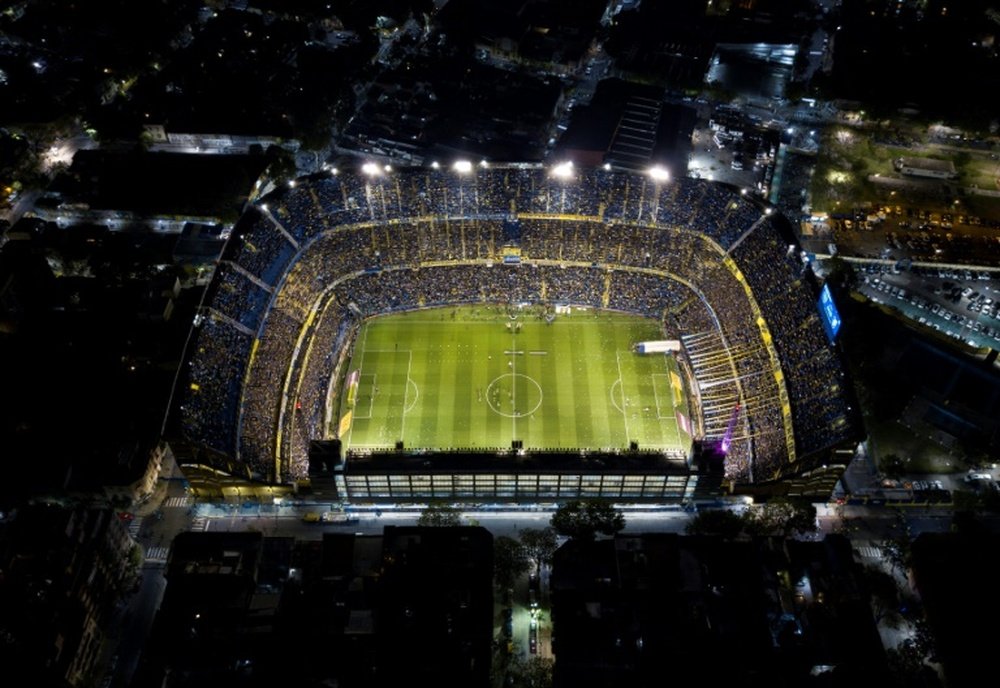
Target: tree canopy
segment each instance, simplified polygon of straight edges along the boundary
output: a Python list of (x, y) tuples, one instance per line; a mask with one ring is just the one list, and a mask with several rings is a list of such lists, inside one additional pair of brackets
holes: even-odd
[(699, 512), (686, 528), (686, 532), (691, 535), (714, 535), (729, 539), (737, 538), (744, 532), (745, 522), (741, 516), (725, 509), (713, 509)]
[(598, 532), (611, 537), (625, 528), (625, 516), (608, 502), (574, 500), (566, 503), (559, 507), (553, 515), (550, 522), (556, 533), (575, 539), (586, 540), (593, 540)]
[(788, 536), (813, 532), (816, 530), (816, 511), (815, 506), (808, 502), (800, 500), (790, 500), (779, 497), (760, 505), (749, 508), (743, 515), (746, 532), (751, 535), (778, 536)]
[(453, 507), (446, 505), (430, 505), (422, 511), (417, 521), (417, 526), (457, 526), (461, 524), (460, 511)]
[(525, 529), (521, 531), (520, 540), (528, 557), (535, 561), (536, 572), (540, 573), (542, 566), (550, 563), (553, 555), (558, 545), (556, 532), (551, 526), (541, 529)]
[(507, 536), (498, 536), (494, 541), (494, 579), (498, 587), (502, 590), (513, 587), (515, 579), (527, 572), (531, 566), (528, 556), (527, 548), (522, 543), (515, 539)]

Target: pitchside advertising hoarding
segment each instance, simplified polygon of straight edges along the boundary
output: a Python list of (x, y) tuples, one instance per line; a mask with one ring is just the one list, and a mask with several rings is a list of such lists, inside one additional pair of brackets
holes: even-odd
[(828, 283), (824, 285), (821, 292), (819, 303), (819, 307), (822, 317), (823, 327), (831, 343), (835, 340), (841, 326), (841, 318), (832, 297)]

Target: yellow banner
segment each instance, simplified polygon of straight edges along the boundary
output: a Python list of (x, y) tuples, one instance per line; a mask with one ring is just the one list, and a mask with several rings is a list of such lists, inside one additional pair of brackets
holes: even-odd
[(343, 438), (344, 436), (349, 430), (351, 426), (353, 413), (352, 411), (348, 411), (341, 419), (339, 428), (338, 433), (338, 438)]
[(674, 404), (676, 405), (681, 403), (682, 399), (682, 391), (683, 389), (681, 380), (678, 374), (674, 371), (670, 371), (671, 386), (673, 390)]

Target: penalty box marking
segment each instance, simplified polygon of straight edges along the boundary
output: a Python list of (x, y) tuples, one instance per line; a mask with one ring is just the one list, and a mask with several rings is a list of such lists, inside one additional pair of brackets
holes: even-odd
[(657, 417), (660, 420), (665, 420), (677, 423), (676, 417), (672, 414), (664, 415), (662, 414), (657, 389), (656, 378), (665, 378), (669, 389), (671, 389), (671, 397), (672, 395), (672, 388), (670, 387), (669, 374), (660, 374), (654, 373), (651, 374), (655, 400), (656, 405)]
[(362, 386), (362, 381), (366, 378), (371, 378), (371, 384), (367, 385), (369, 402), (367, 415), (362, 415), (358, 413), (357, 398), (355, 402), (355, 408), (354, 419), (359, 420), (372, 419), (374, 399), (374, 389), (378, 375), (374, 373), (367, 373), (365, 374), (359, 374), (358, 389), (357, 397), (360, 398)]
[[(412, 404), (407, 404), (407, 400), (409, 396), (409, 387), (412, 382), (416, 394), (418, 394), (416, 383), (410, 379), (410, 370), (412, 363), (412, 350), (408, 349), (371, 349), (363, 348), (361, 353), (362, 365), (358, 370), (363, 370), (364, 357), (368, 354), (382, 354), (407, 355), (409, 359), (406, 378), (406, 387), (404, 391), (404, 398), (401, 416), (411, 411), (416, 401), (416, 398)], [(374, 373), (359, 373), (359, 391), (361, 387), (361, 379), (368, 377), (372, 377), (372, 382), (369, 395), (369, 404), (368, 415), (358, 415), (355, 408), (354, 420), (369, 420), (373, 418), (374, 394), (375, 380), (378, 375)]]

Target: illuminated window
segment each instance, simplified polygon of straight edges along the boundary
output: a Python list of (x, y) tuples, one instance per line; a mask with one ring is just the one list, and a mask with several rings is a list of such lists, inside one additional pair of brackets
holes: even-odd
[(432, 496), (431, 480), (431, 476), (427, 475), (416, 475), (411, 477), (412, 494), (415, 496)]
[(475, 476), (475, 490), (477, 496), (491, 496), (495, 494), (495, 476), (491, 474), (489, 475), (479, 475)]
[(618, 497), (622, 491), (623, 476), (619, 475), (609, 475), (604, 477), (601, 495), (607, 497)]
[(580, 492), (580, 483), (581, 477), (577, 475), (569, 475), (561, 477), (559, 488), (559, 496), (579, 496)]
[(519, 475), (517, 478), (518, 491), (529, 491), (533, 492), (537, 489), (539, 480), (537, 475)]
[(559, 475), (541, 475), (538, 479), (538, 495), (541, 496), (554, 497), (558, 495), (559, 489)]
[(512, 475), (498, 475), (496, 481), (496, 494), (499, 496), (513, 497), (515, 495), (517, 482), (516, 477)]
[(434, 496), (439, 496), (446, 497), (454, 494), (454, 488), (452, 478), (450, 475), (434, 475), (432, 480)]
[(348, 494), (353, 497), (361, 497), (366, 498), (370, 496), (367, 480), (365, 476), (348, 476), (346, 479)]
[(598, 475), (588, 475), (582, 476), (581, 483), (581, 493), (588, 495), (598, 495), (601, 491), (602, 476)]
[(475, 485), (473, 477), (468, 475), (455, 476), (455, 491), (458, 496), (474, 496), (475, 492)]
[(388, 478), (384, 476), (370, 476), (368, 480), (369, 492), (369, 497), (387, 497), (391, 496), (389, 485)]

